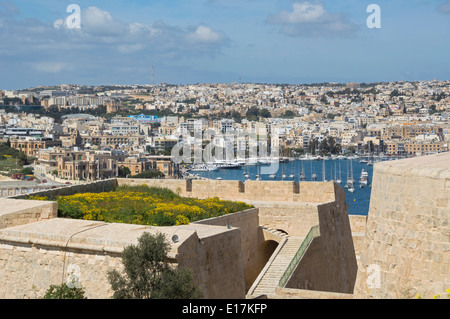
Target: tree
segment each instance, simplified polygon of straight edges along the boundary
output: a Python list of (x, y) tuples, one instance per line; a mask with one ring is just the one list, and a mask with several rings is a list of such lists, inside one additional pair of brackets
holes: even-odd
[(254, 106), (251, 107), (247, 110), (246, 115), (247, 118), (252, 117), (258, 117), (259, 115), (259, 111), (258, 107)]
[(328, 136), (327, 138), (323, 139), (319, 146), (320, 153), (324, 155), (325, 154), (338, 154), (342, 151), (341, 146), (338, 142), (337, 144), (335, 140), (332, 136)]
[(32, 168), (28, 167), (27, 167), (21, 170), (21, 172), (22, 174), (27, 175), (33, 175), (33, 173), (34, 173)]
[(270, 111), (266, 109), (261, 109), (259, 113), (261, 117), (267, 118), (271, 117), (271, 115)]
[(144, 171), (136, 175), (132, 176), (133, 178), (152, 179), (162, 178), (165, 177), (164, 173), (156, 170), (151, 170), (147, 171)]
[(286, 110), (284, 114), (284, 117), (294, 117), (295, 115), (295, 113), (291, 110)]
[(314, 155), (316, 154), (316, 150), (318, 146), (318, 142), (314, 137), (309, 143), (307, 149), (308, 153)]
[(201, 297), (201, 293), (198, 287), (193, 284), (193, 276), (190, 269), (171, 268), (166, 261), (170, 245), (166, 239), (164, 234), (159, 233), (155, 235), (148, 233), (144, 233), (138, 240), (138, 244), (125, 247), (122, 254), (122, 263), (124, 267), (124, 274), (121, 274), (115, 269), (108, 271), (107, 276), (112, 288), (114, 299), (193, 299)]
[(131, 172), (129, 168), (124, 166), (120, 166), (118, 169), (118, 176), (121, 177), (126, 177), (131, 174)]
[(51, 285), (43, 297), (43, 299), (87, 299), (84, 294), (85, 294), (84, 289), (80, 287), (70, 287), (66, 284), (64, 283), (60, 285)]

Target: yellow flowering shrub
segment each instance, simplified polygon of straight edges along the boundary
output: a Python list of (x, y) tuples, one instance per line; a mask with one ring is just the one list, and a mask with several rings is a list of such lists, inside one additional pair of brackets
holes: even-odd
[(47, 201), (48, 199), (48, 197), (44, 196), (43, 197), (35, 196), (30, 196), (29, 199), (32, 200)]
[(63, 196), (57, 197), (59, 216), (89, 220), (101, 220), (107, 222), (127, 223), (134, 224), (164, 226), (189, 224), (190, 222), (236, 212), (251, 208), (252, 206), (242, 202), (225, 201), (218, 198), (200, 199), (184, 198), (167, 189), (145, 186), (128, 186), (120, 187), (115, 191), (99, 193), (80, 193), (69, 196)]

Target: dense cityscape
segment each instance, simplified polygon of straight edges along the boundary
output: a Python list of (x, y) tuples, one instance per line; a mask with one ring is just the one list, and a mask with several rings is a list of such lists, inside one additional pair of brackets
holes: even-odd
[[(298, 158), (308, 156), (334, 157), (340, 156), (411, 157), (449, 151), (450, 81), (435, 81), (418, 82), (360, 83), (327, 83), (303, 85), (238, 83), (226, 84), (98, 86), (63, 85), (0, 92), (0, 134), (3, 142), (27, 156), (26, 164), (31, 164), (37, 175), (60, 182), (89, 181), (120, 176), (135, 176), (141, 174), (146, 176), (180, 178), (183, 171), (171, 155), (172, 148), (183, 139), (181, 134), (187, 133), (194, 138), (194, 132), (212, 130), (217, 134), (231, 135), (232, 151), (241, 146), (248, 156), (251, 144), (247, 141), (242, 147), (232, 133), (243, 131), (272, 136), (272, 147), (276, 146), (280, 157)], [(7, 163), (12, 160), (3, 156), (1, 173), (9, 177), (21, 171)], [(186, 172), (189, 168), (192, 160), (181, 163)], [(236, 154), (227, 160), (236, 162)]]

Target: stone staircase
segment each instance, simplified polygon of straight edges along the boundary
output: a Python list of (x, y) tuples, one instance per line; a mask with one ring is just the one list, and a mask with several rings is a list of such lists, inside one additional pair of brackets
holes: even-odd
[(249, 295), (257, 296), (260, 295), (271, 295), (275, 294), (275, 290), (278, 285), (280, 280), (305, 238), (303, 237), (296, 237), (286, 236), (284, 240), (280, 244), (281, 247), (277, 248), (261, 273), (249, 291)]

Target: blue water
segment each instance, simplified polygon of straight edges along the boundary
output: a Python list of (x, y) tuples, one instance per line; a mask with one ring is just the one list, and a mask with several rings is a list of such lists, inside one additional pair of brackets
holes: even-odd
[[(239, 180), (245, 182), (246, 179), (256, 180), (256, 175), (260, 175), (260, 180), (290, 181), (294, 181), (298, 182), (302, 171), (306, 177), (305, 181), (312, 181), (312, 174), (316, 173), (317, 177), (316, 181), (323, 181), (323, 161), (325, 164), (325, 178), (327, 181), (334, 180), (335, 176), (342, 181), (341, 185), (345, 190), (348, 206), (348, 213), (352, 215), (368, 215), (371, 191), (371, 185), (373, 173), (373, 166), (370, 166), (365, 163), (360, 163), (358, 159), (351, 160), (345, 159), (330, 160), (297, 160), (284, 163), (279, 163), (279, 167), (275, 178), (270, 178), (270, 174), (262, 174), (261, 170), (263, 166), (243, 166), (238, 169), (221, 169), (217, 171), (201, 172), (192, 172), (192, 174), (211, 179), (216, 179), (220, 177), (224, 180)], [(350, 161), (353, 168), (353, 178), (355, 181), (354, 186), (355, 190), (354, 193), (349, 192), (344, 186), (347, 179), (347, 171), (350, 176)], [(368, 172), (369, 176), (369, 182), (367, 186), (363, 188), (359, 188), (359, 180), (362, 169)], [(249, 173), (249, 178), (244, 177), (244, 173)], [(294, 179), (288, 176), (294, 174)], [(286, 178), (281, 177), (286, 174)]]

